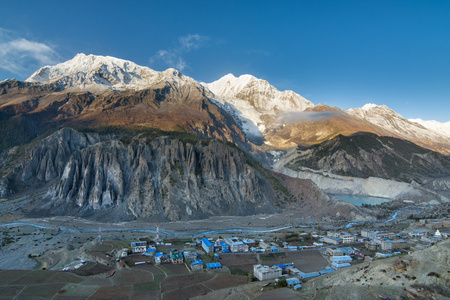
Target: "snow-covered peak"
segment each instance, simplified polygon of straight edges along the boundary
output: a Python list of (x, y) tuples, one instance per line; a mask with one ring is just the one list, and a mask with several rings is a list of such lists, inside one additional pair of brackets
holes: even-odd
[(366, 110), (367, 111), (372, 109), (378, 107), (378, 105), (372, 103), (369, 103), (365, 104), (362, 108), (362, 110)]
[(385, 105), (366, 104), (361, 108), (354, 108), (346, 110), (347, 113), (363, 120), (371, 123), (379, 128), (380, 133), (391, 136), (395, 136), (409, 140), (418, 141), (429, 141), (441, 143), (449, 143), (449, 135), (429, 130), (428, 127), (419, 123), (408, 120)]
[(401, 118), (403, 118), (403, 117), (385, 105), (379, 105), (371, 103), (366, 103), (363, 107), (359, 108), (352, 108), (347, 110), (350, 114), (358, 116), (358, 117), (367, 118), (371, 116), (379, 116), (384, 115), (384, 116), (388, 115), (397, 116)]
[(138, 90), (146, 88), (161, 81), (186, 80), (193, 80), (174, 69), (168, 69), (162, 72), (158, 72), (146, 67), (138, 65), (130, 61), (116, 58), (110, 56), (86, 55), (81, 53), (77, 55), (72, 59), (54, 66), (46, 66), (40, 69), (30, 76), (26, 81), (30, 82), (47, 83), (55, 83), (66, 89), (99, 90)]
[(224, 97), (229, 97), (233, 98), (248, 85), (248, 83), (254, 80), (258, 79), (253, 76), (248, 74), (237, 77), (230, 73), (224, 76), (218, 80), (206, 85), (214, 94)]
[(281, 112), (303, 110), (314, 105), (312, 103), (301, 96), (292, 91), (280, 91), (266, 81), (247, 74), (236, 77), (232, 74), (228, 74), (218, 80), (205, 85), (218, 97), (224, 99), (238, 99), (250, 102), (258, 111), (271, 114)]
[(447, 136), (450, 137), (450, 121), (448, 122), (442, 123), (434, 120), (430, 120), (426, 121), (421, 119), (409, 119), (409, 121), (420, 124), (421, 125), (426, 128), (427, 128), (436, 132)]
[(266, 81), (247, 74), (236, 77), (232, 74), (228, 74), (218, 80), (208, 84), (204, 84), (214, 95), (214, 100), (230, 113), (237, 121), (241, 123), (244, 131), (251, 136), (260, 136), (266, 130), (266, 122), (262, 116), (275, 116), (281, 113), (297, 111), (301, 111), (313, 106), (313, 103), (292, 91), (280, 91)]

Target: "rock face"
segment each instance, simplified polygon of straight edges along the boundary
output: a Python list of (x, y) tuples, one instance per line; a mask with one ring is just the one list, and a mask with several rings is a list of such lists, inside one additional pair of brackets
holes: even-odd
[(215, 138), (236, 143), (243, 149), (249, 150), (252, 146), (247, 142), (244, 134), (239, 126), (227, 112), (210, 101), (208, 97), (210, 93), (202, 85), (172, 69), (157, 74), (151, 85), (139, 90), (103, 91), (76, 90), (72, 91), (64, 90), (55, 83), (41, 84), (9, 80), (0, 83), (0, 133), (5, 137), (0, 142), (0, 150), (5, 150), (11, 147), (30, 142), (33, 138), (55, 128), (70, 126), (95, 127), (112, 125), (117, 126), (142, 126), (169, 131), (177, 131), (194, 133), (202, 137)]
[(173, 139), (166, 136), (156, 137), (148, 132), (126, 141), (122, 141), (112, 136), (101, 136), (95, 133), (82, 133), (69, 128), (65, 128), (56, 132), (45, 139), (30, 146), (22, 164), (18, 166), (8, 176), (10, 185), (21, 191), (45, 186), (48, 191), (44, 198), (46, 203), (42, 208), (52, 213), (96, 217), (116, 221), (133, 219), (166, 220), (196, 219), (216, 215), (244, 215), (276, 212), (274, 206), (278, 198), (267, 179), (248, 163), (248, 158), (242, 151), (216, 140), (199, 140)]
[(450, 240), (444, 240), (424, 250), (416, 251), (410, 255), (377, 260), (370, 263), (359, 264), (345, 269), (339, 272), (327, 274), (307, 283), (304, 287), (304, 294), (313, 294), (320, 299), (378, 299), (379, 295), (393, 299), (403, 299), (395, 297), (402, 297), (408, 299), (449, 299), (450, 293), (450, 275), (448, 271), (450, 248)]
[(431, 177), (436, 178), (449, 176), (450, 172), (450, 158), (441, 154), (425, 149), (407, 141), (389, 137), (382, 137), (369, 133), (359, 133), (347, 137), (340, 135), (333, 139), (305, 149), (298, 149), (298, 156), (289, 163), (287, 167), (297, 170), (302, 167), (329, 172), (335, 174), (362, 178), (377, 177), (388, 179), (394, 179), (409, 182), (423, 183), (425, 179)]

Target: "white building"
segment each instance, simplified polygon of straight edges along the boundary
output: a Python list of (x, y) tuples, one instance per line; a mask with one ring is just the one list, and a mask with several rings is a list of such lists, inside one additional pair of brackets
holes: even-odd
[(329, 244), (333, 244), (336, 245), (342, 243), (342, 238), (338, 238), (326, 236), (324, 236), (323, 241), (324, 242)]
[(271, 267), (259, 264), (258, 265), (254, 265), (254, 273), (255, 277), (259, 279), (260, 281), (274, 279), (280, 277), (282, 274), (282, 270), (280, 267), (276, 266), (271, 266)]
[(140, 241), (136, 242), (131, 242), (132, 253), (141, 253), (146, 252), (147, 248), (147, 242), (143, 241)]
[(342, 243), (351, 243), (355, 242), (356, 238), (355, 236), (349, 233), (341, 233), (339, 237), (342, 239)]
[(249, 246), (240, 241), (236, 238), (228, 238), (224, 241), (229, 245), (231, 253), (232, 252), (248, 252), (249, 250)]

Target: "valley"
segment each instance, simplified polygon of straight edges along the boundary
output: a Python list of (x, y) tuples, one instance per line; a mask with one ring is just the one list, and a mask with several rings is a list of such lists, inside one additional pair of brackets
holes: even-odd
[[(200, 83), (172, 68), (160, 72), (114, 57), (78, 54), (72, 60), (39, 69), (25, 81), (7, 80), (0, 82), (0, 227), (1, 234), (0, 263), (0, 294), (29, 296), (34, 293), (56, 299), (67, 297), (98, 299), (102, 297), (176, 299), (178, 287), (187, 296), (199, 299), (217, 298), (280, 299), (324, 297), (329, 289), (334, 300), (342, 293), (340, 274), (348, 279), (352, 295), (360, 295), (362, 283), (352, 276), (353, 272), (378, 272), (381, 264), (390, 277), (412, 289), (406, 293), (396, 284), (394, 289), (380, 287), (382, 280), (374, 275), (364, 280), (378, 284), (373, 293), (403, 296), (425, 292), (439, 299), (448, 295), (447, 274), (441, 269), (422, 287), (408, 281), (415, 274), (397, 275), (379, 260), (392, 256), (421, 262), (428, 251), (448, 251), (450, 196), (450, 137), (445, 125), (405, 119), (387, 106), (371, 104), (346, 110), (312, 102), (292, 91), (279, 91), (268, 82), (250, 75), (227, 75), (211, 83)], [(268, 280), (256, 274), (259, 269), (279, 274)], [(284, 287), (294, 281), (305, 288)], [(445, 256), (439, 256), (437, 264), (447, 264)]]

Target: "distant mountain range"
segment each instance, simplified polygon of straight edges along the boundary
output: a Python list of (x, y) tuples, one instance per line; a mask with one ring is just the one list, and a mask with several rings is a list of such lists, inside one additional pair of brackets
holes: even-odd
[[(284, 172), (313, 170), (360, 178), (376, 177), (418, 184), (439, 180), (439, 189), (445, 189), (450, 174), (446, 155), (450, 154), (450, 123), (406, 119), (384, 105), (367, 104), (361, 108), (344, 110), (322, 104), (316, 105), (292, 91), (279, 91), (266, 81), (249, 75), (237, 77), (229, 74), (211, 83), (200, 83), (174, 69), (158, 72), (131, 62), (111, 57), (79, 54), (67, 62), (39, 69), (25, 81), (7, 80), (0, 82), (0, 133), (3, 137), (0, 142), (0, 194), (6, 196), (49, 185), (51, 211), (63, 213), (95, 210), (111, 206), (121, 207), (128, 212), (116, 212), (120, 219), (139, 217), (152, 218), (151, 213), (142, 211), (158, 205), (158, 213), (164, 213), (167, 220), (184, 219), (188, 211), (193, 219), (222, 213), (243, 214), (276, 211), (281, 204), (296, 198), (278, 192), (285, 182), (294, 183), (278, 174), (279, 184), (272, 181), (262, 166), (252, 171), (248, 160), (229, 159), (239, 154), (226, 148), (237, 146), (269, 167), (277, 161), (282, 161), (289, 170)], [(200, 139), (215, 139), (228, 144), (208, 150), (209, 157), (219, 150), (208, 169), (216, 175), (206, 178), (197, 172), (186, 155), (188, 149), (200, 155), (206, 151), (198, 140), (177, 148), (165, 148), (160, 145), (164, 139), (151, 139), (151, 146), (139, 139), (148, 129), (159, 130), (159, 136), (172, 132), (193, 135)], [(60, 132), (50, 140), (59, 145), (67, 143), (66, 136), (77, 136), (77, 140), (89, 139), (87, 145), (59, 149), (41, 142), (56, 131), (68, 127), (76, 128), (71, 134)], [(200, 199), (214, 188), (207, 180), (222, 182), (215, 187), (225, 191), (224, 186), (231, 186), (223, 200), (208, 208)], [(149, 152), (140, 156), (142, 160), (155, 160), (154, 152), (167, 153), (159, 156), (160, 164), (143, 163), (135, 157), (137, 149)], [(83, 172), (103, 174), (101, 180), (87, 180), (82, 176)], [(234, 180), (250, 175), (255, 178), (250, 187), (244, 181), (235, 186)], [(129, 185), (129, 180), (146, 182), (147, 191)], [(329, 200), (323, 193), (308, 204), (314, 206)], [(171, 179), (166, 171), (181, 166), (178, 174)], [(242, 209), (234, 210), (228, 207), (239, 202)], [(118, 177), (107, 172), (111, 168), (122, 174)], [(241, 189), (248, 189), (244, 195), (235, 194)], [(37, 142), (40, 146), (39, 155), (35, 157)], [(48, 162), (60, 157), (55, 166)], [(166, 163), (167, 155), (177, 157)], [(69, 204), (77, 209), (70, 209), (60, 203)], [(322, 188), (320, 180), (316, 180), (317, 188)], [(252, 189), (262, 194), (252, 196)], [(140, 201), (154, 201), (144, 206)], [(163, 207), (173, 207), (172, 214)], [(402, 170), (392, 170), (398, 165)], [(228, 158), (227, 166), (221, 165)], [(92, 131), (100, 135), (86, 134)], [(198, 191), (192, 194), (195, 185)], [(272, 186), (267, 190), (267, 182)], [(308, 190), (316, 190), (309, 185)]]
[[(289, 148), (299, 145), (310, 145), (330, 139), (339, 134), (347, 135), (362, 131), (409, 140), (426, 148), (446, 154), (450, 154), (450, 122), (445, 124), (434, 121), (408, 120), (384, 105), (367, 104), (361, 108), (342, 110), (320, 104), (316, 105), (292, 91), (279, 91), (267, 82), (249, 75), (243, 75), (237, 78), (231, 74), (226, 75), (213, 83), (199, 83), (173, 69), (157, 72), (147, 67), (138, 66), (132, 62), (111, 57), (78, 54), (73, 59), (55, 66), (43, 67), (30, 76), (25, 82), (41, 84), (50, 84), (56, 86), (59, 91), (100, 93), (119, 92), (135, 93), (150, 88), (154, 90), (159, 88), (173, 94), (173, 98), (191, 98), (194, 91), (230, 115), (249, 141), (257, 145), (264, 141), (266, 145), (278, 148)], [(202, 130), (190, 125), (192, 130)], [(147, 122), (131, 121), (133, 123), (149, 123)], [(187, 126), (181, 120), (181, 126)]]

